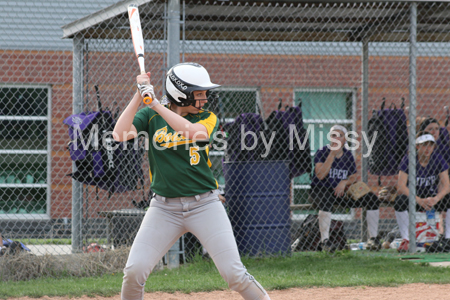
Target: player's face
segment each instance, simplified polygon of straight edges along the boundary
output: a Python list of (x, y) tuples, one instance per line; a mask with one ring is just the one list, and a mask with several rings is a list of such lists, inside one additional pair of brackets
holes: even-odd
[(418, 144), (417, 147), (417, 152), (419, 156), (421, 156), (430, 157), (434, 149), (435, 145), (435, 143), (431, 142), (424, 142), (426, 143)]
[(193, 114), (197, 114), (203, 107), (208, 101), (207, 98), (207, 91), (205, 90), (203, 91), (194, 91), (193, 94), (194, 98), (196, 101), (195, 107), (191, 105), (187, 107), (189, 111), (187, 112)]
[[(344, 147), (346, 140), (345, 134), (340, 130), (336, 130), (330, 133), (330, 147), (337, 150), (337, 149), (341, 149)], [(340, 143), (336, 142), (339, 141)]]
[(439, 125), (436, 123), (430, 123), (425, 129), (425, 131), (428, 131), (432, 136), (433, 134), (434, 139), (437, 141), (439, 137), (440, 131)]

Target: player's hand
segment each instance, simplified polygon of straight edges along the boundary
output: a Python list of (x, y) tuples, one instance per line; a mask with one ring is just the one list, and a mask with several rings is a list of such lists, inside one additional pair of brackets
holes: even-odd
[(430, 210), (431, 208), (431, 206), (430, 206), (428, 201), (426, 197), (426, 199), (422, 198), (419, 198), (416, 200), (417, 204), (418, 204), (426, 210)]
[(338, 197), (342, 197), (343, 196), (345, 192), (346, 184), (344, 181), (341, 181), (336, 187), (334, 190), (334, 195)]
[(155, 96), (153, 86), (150, 84), (137, 84), (138, 89), (141, 96), (144, 97), (150, 96), (151, 97), (151, 101), (148, 105), (146, 101), (145, 103), (151, 108), (153, 107), (157, 104), (161, 104)]
[(220, 201), (223, 203), (227, 202), (226, 201), (226, 198), (223, 196), (219, 194), (218, 196)]
[(425, 200), (427, 200), (428, 204), (430, 207), (430, 209), (439, 202), (439, 199), (436, 197), (429, 197)]
[(136, 77), (136, 83), (139, 84), (150, 84), (151, 80), (150, 82), (150, 77), (151, 73), (149, 72), (145, 73), (147, 74), (141, 74)]
[(150, 73), (146, 73), (148, 74), (143, 74), (139, 75), (136, 77), (137, 85), (139, 92), (142, 97), (151, 96), (151, 101), (148, 105), (146, 101), (145, 103), (152, 109), (155, 105), (160, 104), (154, 93), (154, 90), (153, 85), (150, 84)]
[(330, 148), (330, 152), (329, 155), (334, 158), (338, 155), (339, 150), (336, 149), (334, 150)]
[(337, 149), (329, 147), (330, 151), (329, 155), (332, 157), (333, 157), (333, 159), (340, 155), (342, 153), (342, 149)]

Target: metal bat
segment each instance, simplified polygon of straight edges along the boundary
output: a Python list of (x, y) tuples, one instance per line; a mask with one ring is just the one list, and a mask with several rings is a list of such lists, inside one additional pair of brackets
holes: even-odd
[[(146, 74), (144, 64), (144, 44), (142, 31), (139, 12), (137, 4), (130, 4), (128, 7), (128, 13), (133, 44), (135, 53), (137, 57), (140, 70), (141, 74)], [(143, 102), (148, 105), (152, 102), (151, 94), (144, 94), (143, 97), (144, 97)], [(150, 84), (145, 82), (142, 84)]]

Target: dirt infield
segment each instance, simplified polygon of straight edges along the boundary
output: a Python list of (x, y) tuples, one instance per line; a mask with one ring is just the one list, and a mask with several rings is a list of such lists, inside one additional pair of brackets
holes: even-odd
[[(272, 300), (294, 300), (305, 299), (312, 300), (317, 299), (324, 300), (328, 299), (333, 300), (377, 300), (381, 299), (386, 300), (434, 300), (449, 299), (450, 284), (443, 285), (431, 284), (409, 284), (396, 287), (364, 287), (366, 286), (354, 287), (324, 288), (315, 288), (301, 289), (297, 288), (274, 291), (270, 291), (269, 294)], [(221, 291), (205, 293), (182, 294), (178, 293), (173, 294), (165, 293), (145, 293), (144, 300), (228, 300), (243, 300), (236, 292), (228, 291)], [(40, 298), (40, 300), (120, 300), (120, 295), (112, 297), (86, 297), (78, 298), (46, 297)], [(25, 298), (15, 298), (21, 300), (37, 300), (34, 298), (23, 297)]]

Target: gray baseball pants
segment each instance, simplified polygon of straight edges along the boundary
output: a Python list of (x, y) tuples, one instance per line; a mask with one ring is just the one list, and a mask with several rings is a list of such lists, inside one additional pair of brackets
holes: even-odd
[(143, 300), (145, 282), (153, 269), (158, 262), (177, 240), (186, 232), (190, 232), (196, 236), (209, 253), (220, 273), (231, 289), (239, 293), (245, 300), (255, 300), (270, 299), (263, 288), (246, 270), (240, 259), (236, 243), (228, 217), (224, 208), (218, 197), (218, 191), (214, 190), (203, 194), (190, 197), (168, 198), (156, 195), (152, 200), (131, 248), (127, 263), (124, 269), (124, 273), (121, 296), (122, 300)]

